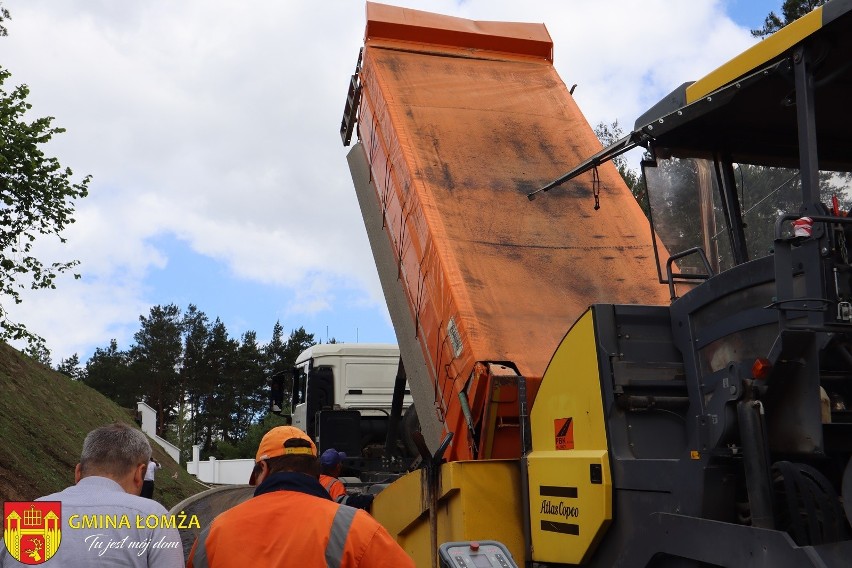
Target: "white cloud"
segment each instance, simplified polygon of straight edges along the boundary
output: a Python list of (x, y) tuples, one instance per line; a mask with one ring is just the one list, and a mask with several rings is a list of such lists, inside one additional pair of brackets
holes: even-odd
[[(337, 132), (348, 84), (364, 34), (364, 3), (353, 1), (272, 0), (238, 3), (207, 0), (128, 2), (91, 1), (8, 0), (10, 37), (0, 39), (3, 65), (13, 72), (12, 83), (28, 82), (35, 115), (51, 115), (69, 131), (52, 142), (49, 150), (78, 174), (94, 174), (91, 196), (79, 203), (77, 219), (60, 254), (82, 260), (83, 281), (62, 284), (56, 292), (38, 294), (12, 312), (46, 337), (56, 359), (131, 334), (139, 315), (147, 311), (145, 275), (168, 264), (168, 250), (156, 250), (148, 240), (159, 235), (176, 235), (199, 253), (223, 262), (236, 277), (283, 286), (281, 302), (269, 312), (300, 314), (332, 309), (342, 287), (363, 290), (357, 303), (372, 302), (384, 319), (383, 300)], [(628, 129), (639, 114), (684, 80), (697, 78), (754, 41), (726, 17), (722, 0), (574, 1), (399, 1), (400, 5), (477, 19), (545, 22), (555, 42), (556, 67), (567, 84), (578, 83), (576, 98), (591, 124), (617, 119)], [(44, 250), (61, 250), (47, 243)]]

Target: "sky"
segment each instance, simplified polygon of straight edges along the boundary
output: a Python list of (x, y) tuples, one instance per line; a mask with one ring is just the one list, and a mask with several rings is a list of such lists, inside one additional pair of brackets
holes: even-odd
[[(261, 344), (268, 341), (277, 320), (287, 333), (302, 326), (319, 341), (396, 342), (389, 319), (338, 132), (349, 81), (364, 37), (365, 3), (359, 0), (146, 1), (84, 0), (2, 0), (11, 13), (8, 38), (0, 38), (0, 65), (13, 73), (4, 88), (27, 83), (33, 117), (50, 116), (67, 131), (53, 139), (44, 151), (72, 169), (76, 180), (91, 174), (90, 195), (76, 203), (76, 223), (64, 231), (64, 246), (50, 238), (37, 244), (40, 259), (80, 260), (80, 279), (60, 278), (56, 290), (26, 293), (22, 305), (0, 300), (11, 316), (45, 338), (54, 364), (76, 353), (83, 362), (113, 339), (125, 350), (152, 306), (173, 303), (184, 309), (192, 302), (212, 320), (219, 317), (234, 339), (254, 330)], [(780, 11), (781, 0), (405, 0), (394, 5), (478, 20), (544, 22), (554, 41), (555, 67), (566, 85), (578, 84), (574, 97), (591, 124), (617, 121), (627, 130), (640, 114), (681, 83), (701, 77), (755, 42), (748, 30), (760, 27), (769, 11)]]

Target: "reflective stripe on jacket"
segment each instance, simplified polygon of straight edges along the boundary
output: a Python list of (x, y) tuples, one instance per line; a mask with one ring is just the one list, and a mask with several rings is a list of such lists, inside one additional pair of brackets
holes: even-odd
[(346, 490), (344, 484), (337, 478), (332, 476), (321, 474), (319, 478), (319, 482), (328, 493), (333, 501), (340, 503), (346, 496)]
[[(191, 568), (234, 568), (248, 566), (294, 566), (344, 568), (387, 566), (414, 567), (413, 561), (378, 523), (366, 512), (341, 505), (316, 495), (312, 486), (309, 491), (279, 489), (260, 494), (220, 514), (198, 537), (191, 553), (187, 566)], [(272, 474), (269, 479), (284, 475), (297, 475), (310, 480), (318, 491), (323, 491), (317, 480), (302, 474)]]

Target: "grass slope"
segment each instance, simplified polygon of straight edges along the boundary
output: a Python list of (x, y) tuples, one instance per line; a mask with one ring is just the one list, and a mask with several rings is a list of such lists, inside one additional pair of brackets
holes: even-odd
[[(15, 500), (29, 500), (61, 490), (74, 483), (74, 469), (79, 459), (83, 441), (87, 433), (98, 426), (114, 422), (124, 422), (135, 426), (132, 411), (120, 407), (96, 391), (40, 364), (7, 345), (0, 342), (0, 501)], [(155, 498), (168, 509), (187, 497), (206, 489), (152, 441), (154, 457), (164, 467), (156, 473)]]

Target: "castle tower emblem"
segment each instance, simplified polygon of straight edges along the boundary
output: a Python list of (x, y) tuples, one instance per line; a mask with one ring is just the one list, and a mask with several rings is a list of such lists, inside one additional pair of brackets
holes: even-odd
[(56, 552), (60, 544), (61, 536), (61, 502), (54, 501), (17, 502), (12, 501), (4, 503), (4, 525), (3, 540), (11, 556), (20, 562), (27, 565), (39, 565), (51, 558)]

